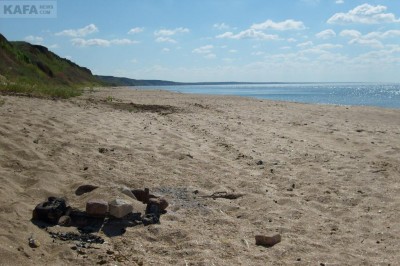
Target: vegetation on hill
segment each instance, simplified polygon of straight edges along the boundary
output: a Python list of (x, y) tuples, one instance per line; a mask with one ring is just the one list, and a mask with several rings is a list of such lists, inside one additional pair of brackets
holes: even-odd
[(89, 69), (79, 66), (68, 59), (62, 58), (47, 49), (46, 47), (18, 41), (14, 42), (9, 42), (4, 36), (0, 34), (0, 92), (10, 94), (20, 94), (36, 96), (67, 98), (81, 94), (83, 87), (87, 87), (104, 84), (93, 75)]
[(114, 86), (164, 86), (177, 85), (181, 85), (181, 83), (171, 81), (157, 80), (141, 80), (133, 79), (122, 77), (106, 76), (96, 75), (96, 76), (99, 80), (109, 84), (109, 85)]

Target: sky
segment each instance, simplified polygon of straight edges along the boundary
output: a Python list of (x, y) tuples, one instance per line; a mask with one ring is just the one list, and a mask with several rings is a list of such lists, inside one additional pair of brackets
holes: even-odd
[(91, 70), (94, 74), (120, 76), (137, 79), (156, 79), (186, 82), (217, 81), (273, 82), (400, 82), (400, 1), (394, 0), (205, 0), (57, 0), (56, 5), (56, 16), (39, 18), (0, 18), (0, 31), (8, 40), (23, 40), (48, 47), (53, 52)]

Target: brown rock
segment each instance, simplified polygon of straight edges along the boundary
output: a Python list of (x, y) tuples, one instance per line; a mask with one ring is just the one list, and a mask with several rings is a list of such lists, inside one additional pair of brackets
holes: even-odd
[(92, 191), (97, 188), (98, 188), (98, 186), (90, 185), (82, 185), (78, 187), (75, 192), (76, 195), (79, 196)]
[(149, 201), (149, 205), (150, 203), (158, 205), (161, 211), (164, 211), (169, 205), (169, 203), (163, 198), (150, 198)]
[(255, 235), (256, 245), (260, 245), (268, 247), (271, 247), (275, 245), (280, 242), (281, 242), (281, 235), (279, 234), (277, 234), (273, 236)]
[(89, 215), (101, 217), (106, 216), (109, 209), (109, 205), (108, 204), (105, 200), (99, 199), (92, 199), (88, 201), (86, 205), (86, 211)]
[(137, 189), (131, 191), (132, 193), (138, 201), (140, 201), (145, 204), (147, 204), (150, 196), (148, 187), (143, 190)]

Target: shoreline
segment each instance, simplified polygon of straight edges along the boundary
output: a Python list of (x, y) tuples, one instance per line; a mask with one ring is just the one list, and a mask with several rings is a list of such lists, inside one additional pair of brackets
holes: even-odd
[[(318, 263), (348, 265), (355, 264), (393, 264), (400, 260), (399, 244), (400, 164), (400, 110), (377, 107), (322, 105), (256, 99), (239, 96), (199, 95), (124, 88), (103, 88), (68, 100), (50, 100), (24, 97), (0, 96), (4, 102), (0, 107), (0, 180), (3, 186), (0, 190), (0, 239), (4, 244), (0, 249), (0, 255), (4, 263), (14, 265), (74, 264), (79, 265), (95, 264), (101, 261), (126, 265), (216, 264), (251, 265), (279, 264), (284, 265), (305, 265)], [(85, 250), (83, 255), (71, 249), (71, 243), (52, 241), (48, 234), (30, 221), (33, 208), (48, 196), (65, 196), (72, 206), (84, 207), (83, 198), (74, 194), (75, 189), (82, 184), (96, 185), (105, 189), (118, 186), (142, 189), (147, 186), (155, 194), (165, 197), (170, 204), (159, 225), (128, 227), (123, 235), (109, 237), (100, 231), (107, 243)], [(277, 233), (282, 236), (282, 241), (272, 248), (255, 246), (254, 235), (272, 235)], [(239, 199), (214, 199), (203, 197), (221, 191), (245, 194)], [(36, 249), (29, 248), (27, 240), (32, 233), (42, 244)], [(108, 152), (99, 154), (99, 148), (106, 148)]]
[[(387, 110), (400, 110), (400, 107), (387, 107), (375, 105), (352, 105), (329, 103), (304, 102), (299, 101), (281, 100), (265, 98), (261, 98), (254, 96), (248, 96), (228, 94), (216, 94), (198, 93), (182, 92), (175, 90), (170, 90), (159, 88), (164, 86), (123, 86), (119, 87), (110, 87), (108, 88), (117, 89), (142, 90), (141, 88), (149, 87), (149, 89), (143, 89), (145, 92), (146, 90), (153, 91), (161, 91), (174, 93), (179, 94), (184, 94), (188, 95), (201, 96), (201, 95), (211, 97), (217, 96), (218, 97), (235, 97), (246, 98), (252, 100), (263, 100), (272, 102), (276, 102), (300, 104), (320, 106), (327, 106), (350, 107), (358, 107), (375, 108)], [(176, 85), (166, 86), (167, 87), (172, 87)], [(201, 86), (203, 85), (198, 85)]]
[[(199, 95), (213, 95), (232, 96), (249, 97), (254, 99), (278, 101), (286, 101), (288, 102), (348, 106), (366, 106), (379, 107), (389, 109), (400, 109), (400, 105), (394, 100), (388, 100), (398, 95), (398, 92), (391, 92), (389, 87), (386, 95), (383, 94), (377, 98), (376, 92), (374, 92), (375, 88), (363, 88), (365, 92), (359, 95), (358, 88), (323, 88), (319, 88), (319, 94), (315, 92), (315, 88), (307, 87), (299, 87), (300, 93), (292, 87), (279, 87), (280, 86), (291, 86), (296, 85), (300, 86), (309, 85), (313, 83), (286, 83), (282, 84), (264, 84), (265, 88), (260, 84), (240, 84), (236, 86), (232, 85), (186, 85), (154, 86), (134, 86), (125, 88), (137, 88), (147, 90), (159, 89), (173, 92), (184, 93)], [(330, 84), (338, 86), (345, 84), (349, 84), (353, 86), (357, 84), (361, 86), (372, 85), (368, 83), (314, 83), (317, 84), (328, 85)], [(389, 85), (399, 86), (395, 83), (371, 83), (374, 84), (379, 84), (380, 86)], [(376, 98), (373, 103), (368, 103), (372, 97)], [(348, 98), (352, 100), (346, 102), (343, 98)], [(342, 95), (344, 89), (349, 91)], [(202, 88), (203, 92), (199, 89), (194, 89), (195, 87)], [(244, 92), (249, 88), (249, 92)], [(314, 95), (311, 99), (309, 95)], [(257, 92), (252, 91), (255, 88)], [(270, 85), (278, 87), (270, 87)], [(224, 90), (229, 89), (228, 92)]]

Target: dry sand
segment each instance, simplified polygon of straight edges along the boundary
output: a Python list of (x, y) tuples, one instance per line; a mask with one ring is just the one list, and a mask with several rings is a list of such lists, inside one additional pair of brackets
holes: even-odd
[[(0, 95), (0, 265), (93, 265), (99, 263), (110, 265), (385, 265), (398, 265), (400, 258), (400, 111), (368, 107), (327, 106), (279, 102), (233, 97), (185, 95), (161, 91), (141, 91), (122, 89), (104, 89), (70, 100), (51, 100)], [(170, 204), (159, 225), (128, 227), (124, 235), (110, 237), (99, 231), (107, 242), (79, 252), (71, 249), (74, 244), (51, 239), (48, 233), (30, 222), (33, 208), (49, 196), (65, 196), (73, 206), (84, 206), (85, 197), (74, 195), (75, 188), (84, 183), (109, 188), (124, 185), (131, 188), (149, 187), (150, 191), (167, 198)], [(255, 245), (255, 234), (271, 235), (281, 233), (282, 242), (270, 248)], [(216, 199), (201, 197), (220, 191), (244, 193), (243, 197), (236, 199)], [(30, 248), (27, 241), (31, 235), (42, 244), (37, 248)], [(75, 230), (71, 228), (53, 227), (52, 230)], [(98, 148), (105, 148), (109, 151), (101, 154)]]

